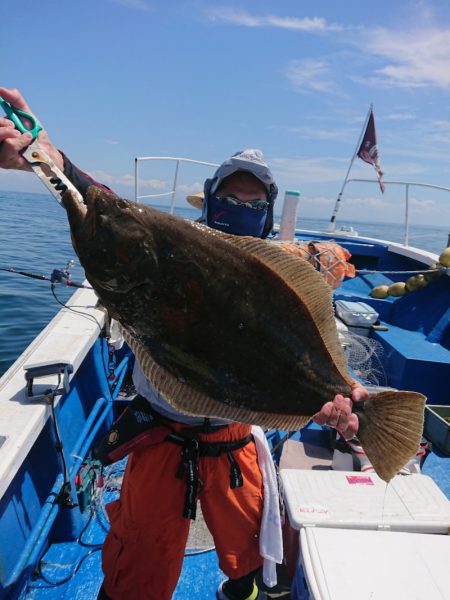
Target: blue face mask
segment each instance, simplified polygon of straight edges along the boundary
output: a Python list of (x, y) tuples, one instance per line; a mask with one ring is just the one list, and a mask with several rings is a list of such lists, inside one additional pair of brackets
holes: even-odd
[(269, 203), (265, 200), (257, 199), (246, 202), (241, 202), (234, 196), (218, 197), (210, 194), (207, 199), (207, 224), (213, 228), (228, 233), (236, 235), (244, 235), (257, 237), (261, 237), (265, 225), (269, 207)]

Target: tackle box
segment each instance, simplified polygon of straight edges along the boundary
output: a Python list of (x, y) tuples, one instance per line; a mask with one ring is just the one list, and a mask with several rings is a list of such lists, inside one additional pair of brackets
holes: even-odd
[(363, 302), (336, 300), (335, 307), (336, 315), (346, 324), (350, 331), (366, 337), (368, 335), (370, 327), (375, 324), (379, 317), (379, 314), (369, 305)]
[(291, 595), (292, 600), (391, 600), (442, 600), (450, 588), (450, 502), (430, 477), (420, 474), (395, 476), (388, 485), (375, 474), (349, 471), (282, 469), (280, 473), (283, 497), (288, 519), (286, 528), (290, 528), (291, 536), (285, 536), (285, 541), (295, 539), (297, 544), (296, 552), (286, 547), (285, 555), (295, 557)]

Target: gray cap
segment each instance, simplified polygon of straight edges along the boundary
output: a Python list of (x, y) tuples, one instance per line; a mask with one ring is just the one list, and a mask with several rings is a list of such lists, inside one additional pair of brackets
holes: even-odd
[(224, 179), (231, 175), (237, 171), (246, 171), (251, 173), (263, 183), (267, 190), (269, 198), (273, 201), (277, 194), (278, 190), (270, 170), (266, 162), (264, 161), (262, 152), (257, 149), (245, 149), (234, 154), (220, 165), (213, 176), (210, 191), (213, 195)]

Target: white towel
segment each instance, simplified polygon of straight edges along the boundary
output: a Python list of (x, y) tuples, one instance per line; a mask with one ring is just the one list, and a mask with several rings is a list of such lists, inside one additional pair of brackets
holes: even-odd
[(262, 516), (259, 542), (260, 554), (264, 558), (263, 569), (263, 581), (269, 587), (274, 587), (277, 583), (276, 563), (281, 564), (283, 557), (283, 549), (280, 512), (279, 507), (279, 498), (276, 472), (268, 443), (265, 434), (261, 428), (256, 426), (252, 426), (252, 432), (255, 442), (260, 470), (263, 478), (264, 498), (263, 512)]

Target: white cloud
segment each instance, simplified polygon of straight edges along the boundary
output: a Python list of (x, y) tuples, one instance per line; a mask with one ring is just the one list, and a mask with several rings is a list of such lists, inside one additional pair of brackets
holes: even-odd
[(399, 112), (397, 113), (393, 113), (386, 115), (385, 115), (381, 118), (386, 121), (400, 121), (415, 120), (416, 118), (415, 114), (403, 112)]
[(319, 92), (337, 95), (341, 95), (341, 93), (332, 81), (331, 71), (329, 63), (324, 59), (309, 59), (304, 59), (291, 61), (285, 72), (286, 75), (295, 90), (301, 93)]
[[(450, 120), (423, 118), (408, 122), (406, 126), (399, 129), (395, 127), (386, 126), (379, 141), (382, 151), (382, 166), (386, 156), (386, 168), (389, 163), (389, 171), (394, 172), (408, 174), (406, 161), (413, 166), (416, 174), (421, 174), (426, 170), (430, 171), (430, 167), (439, 174), (447, 173), (450, 165)], [(441, 180), (440, 176), (435, 178)], [(396, 165), (393, 160), (397, 161)]]
[[(378, 62), (377, 66), (370, 65), (371, 73), (363, 78), (354, 73), (350, 78), (354, 81), (375, 86), (408, 88), (435, 87), (450, 89), (450, 70), (449, 66), (450, 46), (450, 29), (440, 26), (434, 19), (426, 4), (420, 4), (416, 7), (415, 22), (420, 21), (422, 28), (405, 26), (399, 29), (378, 27), (371, 29), (364, 27), (352, 27), (329, 22), (324, 17), (299, 17), (268, 15), (260, 15), (236, 8), (216, 7), (209, 9), (206, 14), (210, 21), (245, 27), (268, 27), (315, 34), (346, 31), (346, 35), (333, 38), (338, 44), (358, 47), (357, 61), (361, 67), (361, 58), (365, 56), (375, 58)], [(334, 70), (329, 70), (328, 63), (320, 58), (292, 62), (285, 73), (297, 91), (311, 91), (337, 94), (339, 87), (332, 82)], [(397, 115), (397, 120), (414, 117)], [(348, 70), (355, 73), (357, 69)]]
[(435, 120), (431, 122), (428, 131), (428, 140), (434, 142), (438, 142), (446, 144), (450, 144), (450, 121), (442, 120)]
[(299, 134), (300, 138), (311, 140), (333, 140), (353, 142), (358, 137), (358, 131), (353, 128), (335, 128), (331, 127), (327, 128), (321, 128), (313, 126), (301, 126), (299, 127), (294, 127), (287, 130), (293, 133)]
[[(134, 187), (135, 183), (135, 176), (130, 174), (116, 175), (109, 174), (101, 170), (95, 170), (91, 172), (91, 176), (96, 180), (101, 182), (108, 186), (112, 187), (117, 186)], [(169, 184), (165, 181), (157, 179), (145, 179), (141, 178), (139, 181), (140, 188), (157, 192), (169, 191)]]
[(267, 25), (296, 31), (306, 31), (311, 33), (322, 32), (334, 32), (341, 31), (344, 29), (341, 25), (329, 23), (324, 19), (319, 17), (312, 17), (314, 18), (305, 17), (301, 19), (290, 17), (267, 17), (265, 20)]
[[(413, 89), (424, 88), (439, 88), (445, 91), (450, 90), (450, 70), (449, 66), (450, 46), (450, 29), (434, 25), (427, 25), (426, 29), (407, 28), (401, 29), (375, 28), (371, 29), (365, 28), (354, 29), (344, 37), (335, 38), (340, 45), (346, 45), (356, 48), (357, 52), (347, 57), (345, 77), (354, 82), (362, 85), (388, 89), (393, 88)], [(385, 120), (399, 121), (416, 119), (413, 113), (407, 112), (388, 115)], [(342, 72), (337, 72), (334, 68), (330, 70), (330, 87), (333, 74), (342, 78)], [(360, 76), (361, 69), (367, 74)]]
[(315, 33), (343, 31), (343, 27), (339, 24), (329, 23), (323, 17), (305, 17), (301, 18), (293, 17), (263, 16), (252, 15), (251, 13), (240, 9), (223, 7), (212, 8), (207, 11), (207, 16), (211, 21), (227, 23), (240, 26), (251, 27), (271, 27), (296, 31)]
[(436, 203), (430, 199), (425, 199), (409, 198), (409, 207), (412, 211), (421, 213), (427, 211), (432, 210), (436, 207)]
[[(381, 164), (384, 174), (384, 180), (398, 181), (411, 180), (412, 178), (421, 177), (426, 170), (427, 170), (422, 163), (409, 161), (395, 162), (392, 159), (384, 161), (382, 156)], [(411, 153), (411, 158), (413, 159), (422, 155), (418, 152), (414, 153)], [(405, 159), (405, 152), (401, 152), (402, 159)], [(397, 188), (401, 194), (404, 192), (400, 192), (400, 188)], [(369, 164), (366, 168), (370, 169)], [(359, 173), (358, 176), (362, 176)]]
[(247, 12), (242, 10), (230, 8), (214, 8), (207, 10), (207, 16), (211, 21), (220, 22), (249, 27), (261, 27), (261, 17), (253, 16)]
[(392, 208), (392, 204), (384, 199), (384, 197), (371, 196), (365, 197), (345, 197), (344, 201), (349, 208), (354, 208), (375, 209), (380, 211), (388, 208)]
[[(101, 170), (93, 170), (90, 175), (95, 179), (114, 189), (120, 186), (134, 190), (135, 182), (135, 176), (130, 174), (114, 175)], [(153, 178), (147, 179), (140, 177), (139, 182), (140, 195), (153, 194), (166, 194), (169, 198), (172, 187), (173, 183), (165, 180)], [(186, 195), (196, 193), (203, 191), (203, 182), (197, 182), (190, 183), (178, 183), (177, 190), (178, 194)]]
[[(450, 70), (449, 66), (450, 46), (450, 29), (446, 29), (436, 26), (418, 30), (393, 30), (381, 28), (363, 32), (364, 44), (363, 48), (365, 52), (386, 61), (385, 65), (376, 69), (374, 77), (370, 79), (373, 84), (393, 87), (413, 88), (434, 86), (444, 89), (450, 89)], [(361, 49), (361, 39), (359, 43)]]
[(195, 182), (191, 184), (182, 184), (178, 185), (177, 190), (180, 192), (187, 194), (196, 194), (202, 192), (204, 187), (204, 184), (199, 182)]
[(303, 205), (315, 208), (325, 208), (330, 211), (334, 201), (331, 197), (325, 196), (305, 196), (300, 199)]
[(273, 158), (269, 161), (276, 180), (288, 184), (294, 184), (338, 182), (343, 180), (345, 173), (345, 166), (334, 159), (325, 158), (321, 159), (307, 158), (288, 159), (290, 158)]

